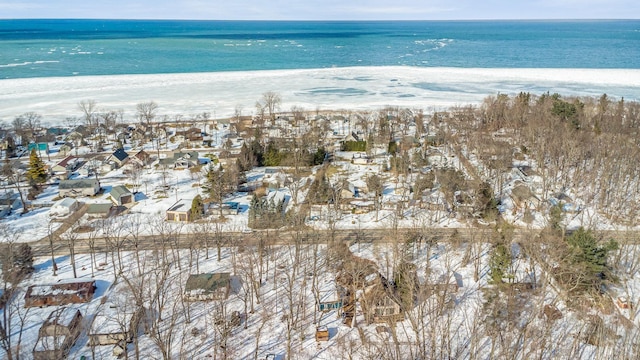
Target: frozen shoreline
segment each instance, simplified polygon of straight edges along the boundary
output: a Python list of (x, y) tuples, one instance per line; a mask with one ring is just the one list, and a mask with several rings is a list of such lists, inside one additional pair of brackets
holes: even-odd
[(29, 111), (41, 113), (46, 124), (59, 123), (69, 116), (81, 116), (76, 103), (89, 98), (97, 101), (100, 109), (124, 110), (126, 120), (133, 117), (137, 103), (153, 100), (159, 105), (159, 114), (189, 116), (207, 111), (218, 117), (230, 117), (238, 105), (243, 109), (243, 115), (253, 114), (255, 103), (265, 91), (276, 91), (282, 96), (282, 110), (288, 110), (295, 104), (308, 110), (323, 109), (374, 109), (389, 105), (427, 109), (479, 103), (487, 96), (498, 93), (515, 94), (522, 91), (538, 94), (549, 91), (567, 95), (598, 96), (606, 92), (612, 98), (623, 97), (628, 100), (640, 100), (640, 69), (505, 69), (384, 66), (380, 67), (356, 67), (294, 70), (130, 75), (35, 78), (0, 80), (0, 121), (10, 122), (14, 116)]

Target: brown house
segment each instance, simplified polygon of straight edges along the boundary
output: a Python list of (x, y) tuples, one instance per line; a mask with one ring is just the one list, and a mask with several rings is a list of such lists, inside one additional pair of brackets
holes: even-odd
[(75, 343), (82, 330), (82, 316), (79, 310), (71, 308), (63, 307), (51, 312), (47, 319), (43, 324), (39, 330), (38, 340), (33, 350), (33, 359), (38, 360), (64, 359)]
[(400, 321), (404, 320), (404, 313), (402, 309), (401, 302), (396, 286), (387, 281), (382, 275), (378, 274), (374, 281), (369, 281), (370, 285), (366, 287), (361, 300), (365, 314), (368, 323), (377, 323), (395, 321)]
[(143, 150), (141, 150), (137, 152), (137, 153), (130, 157), (131, 161), (132, 162), (140, 166), (140, 167), (144, 167), (148, 166), (151, 162), (151, 158), (149, 154)]
[(60, 283), (48, 285), (33, 285), (28, 288), (25, 297), (25, 307), (34, 307), (53, 306), (80, 303), (86, 303), (92, 300), (96, 287), (95, 281), (87, 281), (85, 282), (80, 282)]

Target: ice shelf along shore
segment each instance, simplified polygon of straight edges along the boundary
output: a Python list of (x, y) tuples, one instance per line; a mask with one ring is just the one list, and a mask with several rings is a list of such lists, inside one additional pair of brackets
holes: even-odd
[(48, 123), (60, 122), (70, 116), (79, 116), (77, 102), (87, 99), (95, 100), (102, 108), (123, 110), (127, 114), (133, 114), (137, 103), (153, 100), (160, 106), (160, 113), (168, 115), (190, 115), (207, 111), (219, 117), (231, 116), (236, 108), (243, 108), (243, 115), (252, 114), (256, 102), (265, 91), (275, 91), (282, 96), (282, 109), (287, 109), (294, 105), (301, 106), (308, 110), (325, 109), (373, 109), (389, 105), (427, 109), (480, 103), (487, 95), (500, 93), (513, 94), (528, 92), (539, 94), (547, 92), (581, 96), (598, 96), (604, 93), (613, 98), (624, 98), (628, 100), (640, 100), (640, 69), (543, 69), (410, 67), (406, 66), (379, 66), (290, 70), (133, 75), (62, 77), (0, 80), (0, 120), (9, 121), (15, 116), (30, 111), (40, 113)]

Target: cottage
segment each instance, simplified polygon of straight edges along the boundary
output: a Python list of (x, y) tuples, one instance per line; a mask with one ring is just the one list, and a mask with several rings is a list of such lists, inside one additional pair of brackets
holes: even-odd
[(63, 217), (73, 213), (78, 210), (79, 206), (79, 202), (73, 198), (65, 198), (58, 201), (51, 207), (50, 214), (52, 216)]
[(168, 221), (189, 222), (193, 220), (193, 217), (190, 210), (192, 205), (193, 199), (181, 199), (173, 204), (166, 212)]
[(13, 211), (18, 209), (23, 206), (19, 193), (15, 193), (11, 190), (3, 192), (0, 196), (0, 219), (1, 219), (9, 215)]
[(366, 287), (361, 300), (365, 311), (365, 316), (368, 323), (378, 323), (392, 321), (401, 321), (405, 318), (401, 305), (402, 304), (395, 285), (387, 281), (386, 278), (379, 274), (376, 274), (375, 279), (368, 281), (370, 285)]
[(82, 316), (79, 310), (66, 307), (62, 307), (51, 312), (47, 319), (39, 329), (39, 336), (33, 351), (33, 359), (38, 360), (62, 359), (67, 357), (69, 351), (76, 341), (82, 330)]
[(78, 158), (70, 155), (65, 158), (53, 166), (51, 169), (54, 175), (60, 179), (67, 179), (70, 173), (75, 170), (79, 163)]
[(197, 166), (199, 163), (198, 156), (198, 152), (194, 151), (192, 152), (174, 152), (172, 155), (165, 158), (158, 159), (158, 165), (168, 168), (181, 169), (185, 169)]
[(28, 288), (25, 297), (25, 307), (36, 307), (64, 305), (78, 303), (86, 303), (91, 301), (96, 289), (95, 281), (86, 281), (84, 282), (78, 282), (60, 283), (45, 285), (33, 285)]
[(88, 332), (89, 344), (91, 346), (114, 345), (123, 342), (129, 342), (135, 334), (133, 330), (133, 326), (136, 322), (136, 313), (111, 303), (107, 302), (101, 308), (99, 312), (94, 318), (92, 325)]
[(141, 167), (145, 167), (149, 165), (151, 160), (151, 158), (149, 154), (143, 150), (141, 150), (137, 152), (137, 153), (130, 157), (132, 162), (136, 164)]
[(129, 154), (124, 151), (125, 150), (121, 148), (119, 149), (118, 149), (111, 155), (106, 159), (106, 162), (115, 164), (117, 166), (115, 167), (120, 167), (126, 163), (129, 159)]
[(113, 187), (110, 191), (109, 198), (115, 205), (122, 206), (126, 204), (131, 204), (135, 202), (134, 196), (125, 185), (118, 185)]
[(98, 179), (88, 178), (86, 179), (82, 179), (64, 180), (60, 181), (59, 186), (59, 196), (62, 197), (93, 196), (96, 195), (100, 190), (100, 185)]
[(197, 146), (201, 146), (203, 143), (203, 137), (202, 130), (195, 127), (193, 127), (186, 130), (177, 131), (175, 136), (182, 137), (187, 144), (186, 145), (190, 147)]
[(197, 301), (220, 300), (226, 299), (228, 297), (230, 290), (230, 273), (207, 273), (203, 274), (190, 275), (185, 285), (184, 298), (187, 301)]

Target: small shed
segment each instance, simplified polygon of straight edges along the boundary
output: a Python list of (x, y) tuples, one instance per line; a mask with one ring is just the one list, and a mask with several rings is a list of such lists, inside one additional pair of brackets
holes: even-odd
[(193, 274), (188, 277), (185, 287), (184, 298), (187, 301), (197, 301), (220, 300), (225, 299), (228, 297), (230, 290), (230, 273), (207, 273), (203, 274)]
[(134, 196), (131, 192), (126, 186), (122, 185), (119, 185), (112, 187), (109, 196), (110, 200), (116, 205), (121, 206), (126, 204), (130, 204), (135, 202)]
[(324, 341), (328, 341), (330, 336), (329, 337), (329, 332), (327, 327), (325, 326), (318, 326), (316, 329), (315, 338), (317, 342)]
[(71, 214), (78, 210), (79, 206), (79, 202), (73, 198), (65, 198), (56, 202), (51, 208), (50, 213), (52, 216), (63, 217)]

